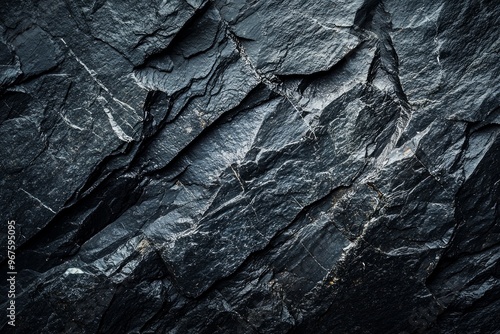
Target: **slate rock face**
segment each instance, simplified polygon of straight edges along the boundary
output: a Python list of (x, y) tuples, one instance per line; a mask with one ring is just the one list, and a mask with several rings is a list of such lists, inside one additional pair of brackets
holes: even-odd
[[(7, 244), (7, 220), (16, 220), (16, 333), (500, 333), (500, 3), (486, 0), (340, 1), (176, 1), (23, 1), (5, 0), (0, 7), (0, 200), (2, 211), (1, 245)], [(6, 250), (0, 254), (2, 275), (8, 271)], [(1, 317), (1, 332), (14, 329)]]

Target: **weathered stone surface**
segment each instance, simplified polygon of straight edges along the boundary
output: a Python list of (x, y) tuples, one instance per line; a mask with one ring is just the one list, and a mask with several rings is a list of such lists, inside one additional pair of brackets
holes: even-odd
[[(9, 271), (7, 260), (7, 221), (16, 220), (16, 333), (500, 333), (500, 95), (499, 3), (485, 0), (353, 1), (185, 1), (23, 1), (5, 0), (0, 9), (0, 205), (2, 209), (1, 260), (2, 276)], [(1, 332), (13, 330), (6, 317), (1, 317)]]

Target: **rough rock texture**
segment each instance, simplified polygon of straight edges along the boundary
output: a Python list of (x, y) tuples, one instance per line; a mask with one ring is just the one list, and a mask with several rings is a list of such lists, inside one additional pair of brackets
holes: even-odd
[[(496, 0), (339, 0), (335, 1), (151, 0), (39, 1), (3, 0), (0, 9), (0, 169), (1, 245), (5, 249), (7, 219), (16, 220), (17, 246), (16, 333), (500, 333), (500, 3)], [(7, 272), (6, 251), (1, 250), (2, 275)], [(0, 322), (2, 333), (12, 329), (3, 315)], [(2, 310), (7, 292), (2, 283)]]

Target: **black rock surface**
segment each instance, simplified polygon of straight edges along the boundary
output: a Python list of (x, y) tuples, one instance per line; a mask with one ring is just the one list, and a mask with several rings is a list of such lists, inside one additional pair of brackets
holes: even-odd
[[(2, 0), (0, 7), (0, 149), (1, 267), (3, 283), (9, 270), (7, 258), (7, 221), (16, 220), (16, 312), (15, 329), (5, 315), (0, 318), (0, 332), (42, 333), (500, 333), (500, 2), (496, 0), (339, 0), (335, 1), (123, 0)], [(8, 308), (7, 285), (1, 284), (2, 310)]]

